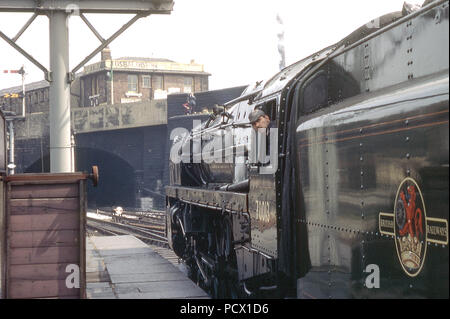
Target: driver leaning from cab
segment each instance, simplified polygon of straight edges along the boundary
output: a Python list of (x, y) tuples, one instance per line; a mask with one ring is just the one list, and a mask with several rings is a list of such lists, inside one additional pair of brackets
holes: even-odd
[(256, 131), (261, 128), (266, 129), (270, 127), (271, 121), (268, 115), (263, 111), (259, 109), (255, 109), (257, 110), (252, 111), (249, 116), (249, 121), (252, 125), (253, 129)]
[[(260, 155), (257, 155), (258, 161), (264, 165), (267, 165), (271, 162), (267, 159), (266, 161), (267, 154), (270, 154), (270, 130), (272, 126), (272, 123), (269, 116), (261, 109), (256, 109), (249, 114), (249, 121), (252, 125), (252, 127), (255, 133), (260, 133), (255, 136), (256, 140), (256, 146), (255, 150), (260, 149), (254, 153)], [(265, 142), (260, 138), (265, 135)], [(261, 155), (260, 151), (265, 149), (265, 153), (264, 150)], [(261, 132), (263, 135), (258, 137)], [(264, 143), (262, 145), (259, 143)], [(265, 143), (265, 147), (263, 146)]]

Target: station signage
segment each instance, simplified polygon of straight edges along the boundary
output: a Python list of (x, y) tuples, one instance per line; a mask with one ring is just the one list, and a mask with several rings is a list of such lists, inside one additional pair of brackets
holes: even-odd
[(150, 71), (169, 71), (194, 72), (204, 72), (203, 65), (199, 64), (185, 64), (173, 62), (161, 62), (133, 60), (108, 60), (100, 62), (89, 65), (84, 68), (84, 73), (86, 74), (93, 73), (104, 70), (111, 70), (115, 71), (119, 70), (127, 70)]

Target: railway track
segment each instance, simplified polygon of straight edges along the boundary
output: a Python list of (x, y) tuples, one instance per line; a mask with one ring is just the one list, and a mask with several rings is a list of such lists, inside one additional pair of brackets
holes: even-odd
[(112, 230), (107, 229), (103, 227), (100, 227), (88, 221), (86, 228), (88, 236), (98, 236), (99, 234), (108, 236), (112, 236), (121, 235), (121, 234)]
[(96, 230), (102, 234), (113, 235), (132, 235), (141, 240), (147, 243), (152, 243), (150, 244), (168, 247), (167, 239), (162, 231), (149, 229), (145, 227), (141, 227), (118, 222), (114, 222), (106, 220), (91, 218), (93, 217), (87, 217), (87, 227), (91, 229)]
[(97, 209), (95, 214), (98, 216), (103, 216), (111, 218), (114, 221), (122, 223), (146, 228), (163, 232), (165, 229), (166, 216), (164, 211), (138, 212), (127, 211), (118, 216), (113, 213), (114, 212)]

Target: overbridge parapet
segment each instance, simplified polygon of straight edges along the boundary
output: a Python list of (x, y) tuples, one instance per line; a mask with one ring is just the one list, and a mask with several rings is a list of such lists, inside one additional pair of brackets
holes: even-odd
[[(71, 122), (72, 130), (76, 133), (88, 133), (92, 132), (113, 130), (152, 126), (163, 125), (167, 124), (167, 100), (155, 100), (151, 101), (122, 104), (108, 105), (93, 107), (71, 108)], [(18, 140), (38, 138), (49, 135), (49, 112), (27, 113), (25, 120), (16, 122), (15, 138)]]
[(164, 125), (167, 124), (167, 100), (155, 100), (150, 101), (100, 106), (95, 107), (71, 108), (72, 129), (77, 133), (82, 133), (132, 128), (148, 126)]

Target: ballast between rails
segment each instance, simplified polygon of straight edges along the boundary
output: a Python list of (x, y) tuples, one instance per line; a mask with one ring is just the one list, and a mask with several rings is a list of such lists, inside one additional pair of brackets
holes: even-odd
[(140, 212), (135, 212), (126, 210), (119, 215), (115, 214), (113, 211), (109, 211), (100, 209), (97, 209), (95, 213), (98, 215), (113, 217), (119, 217), (121, 221), (128, 221), (133, 222), (137, 221), (143, 225), (149, 225), (165, 227), (166, 217), (164, 211)]
[[(156, 210), (152, 210), (146, 211), (138, 210), (135, 208), (126, 208), (125, 206), (124, 210), (124, 214), (133, 216), (142, 217), (148, 217), (158, 219), (165, 219), (165, 211)], [(101, 207), (96, 210), (96, 211), (103, 214), (107, 214), (111, 215), (112, 213), (112, 208), (110, 207)]]
[(167, 239), (165, 235), (163, 237), (162, 232), (155, 231), (145, 228), (123, 224), (118, 223), (105, 220), (98, 219), (87, 217), (87, 227), (93, 229), (99, 231), (99, 232), (113, 235), (132, 235), (146, 242), (162, 246), (168, 246)]

